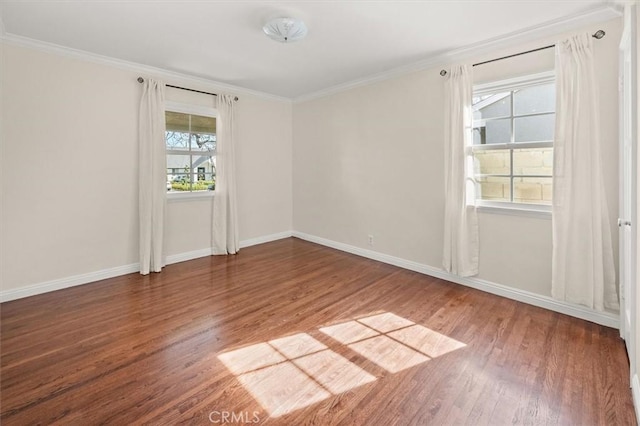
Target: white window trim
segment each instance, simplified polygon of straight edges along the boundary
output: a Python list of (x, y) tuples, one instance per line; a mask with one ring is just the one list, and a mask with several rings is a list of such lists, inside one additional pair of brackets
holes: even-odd
[(218, 112), (216, 108), (189, 104), (179, 103), (171, 101), (165, 101), (165, 111), (177, 112), (187, 114), (198, 115), (218, 118)]
[[(491, 201), (483, 200), (475, 200), (475, 204), (479, 212), (531, 217), (551, 220), (552, 216), (552, 205), (547, 205), (527, 204), (523, 203)], [(498, 81), (478, 84), (473, 86), (473, 95), (480, 95), (498, 91), (507, 90), (511, 91), (523, 87), (528, 87), (555, 82), (555, 71), (548, 71), (540, 73), (526, 75)], [(486, 145), (481, 147), (468, 146), (468, 155), (473, 151), (506, 148), (514, 148), (513, 144), (500, 144)], [(544, 147), (553, 146), (553, 141), (540, 141), (542, 142), (518, 143), (517, 148)]]
[[(215, 119), (218, 120), (219, 116), (216, 108), (204, 106), (180, 103), (169, 101), (165, 101), (165, 111), (175, 112), (187, 114), (204, 116), (217, 118)], [(215, 195), (215, 190), (211, 191), (194, 191), (166, 192), (166, 198), (168, 202), (176, 202), (203, 199), (212, 199)], [(184, 154), (191, 154), (191, 151), (185, 151)], [(178, 149), (173, 151), (178, 153)]]
[(492, 82), (477, 84), (473, 86), (473, 93), (480, 95), (497, 91), (502, 91), (507, 90), (511, 91), (523, 87), (529, 87), (533, 85), (544, 84), (555, 82), (555, 71), (548, 71), (540, 73), (526, 75), (508, 79)]
[(488, 201), (476, 202), (477, 210), (482, 213), (501, 214), (515, 216), (523, 216), (550, 220), (552, 217), (552, 207), (547, 205), (537, 205), (518, 203), (504, 203)]
[(187, 191), (173, 192), (167, 191), (166, 198), (168, 202), (172, 202), (188, 200), (213, 198), (215, 195), (215, 191)]

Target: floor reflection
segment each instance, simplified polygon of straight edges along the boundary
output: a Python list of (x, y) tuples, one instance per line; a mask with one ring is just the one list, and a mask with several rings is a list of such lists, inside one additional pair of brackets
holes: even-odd
[(349, 345), (349, 348), (360, 354), (391, 373), (395, 373), (430, 360), (430, 358), (384, 335), (380, 335)]
[(277, 417), (326, 399), (332, 395), (324, 389), (311, 378), (289, 361), (279, 364), (238, 376), (240, 382), (272, 417)]
[(294, 335), (256, 344), (221, 354), (218, 357), (232, 373), (236, 375), (240, 382), (272, 417), (278, 417), (307, 406), (375, 380), (376, 378), (304, 332)]
[(372, 337), (379, 335), (379, 333), (366, 326), (355, 321), (347, 322), (327, 327), (320, 328), (320, 331), (341, 343), (346, 345)]
[[(299, 333), (219, 354), (218, 358), (272, 417), (278, 417), (374, 381), (376, 377), (334, 351), (308, 334)], [(385, 312), (319, 328), (319, 331), (391, 373), (395, 373), (420, 364), (466, 346), (465, 344), (392, 313)]]

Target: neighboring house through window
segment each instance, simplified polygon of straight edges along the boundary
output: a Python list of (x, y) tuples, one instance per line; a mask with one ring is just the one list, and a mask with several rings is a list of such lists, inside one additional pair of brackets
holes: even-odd
[(167, 191), (172, 192), (182, 192), (211, 191), (215, 190), (216, 166), (216, 111), (212, 108), (193, 107), (168, 103), (165, 112), (166, 123), (167, 183)]
[(555, 82), (553, 72), (474, 86), (473, 101), (473, 144), (471, 148), (478, 206), (511, 207), (519, 204), (526, 208), (548, 210), (552, 200), (553, 143), (555, 120)]

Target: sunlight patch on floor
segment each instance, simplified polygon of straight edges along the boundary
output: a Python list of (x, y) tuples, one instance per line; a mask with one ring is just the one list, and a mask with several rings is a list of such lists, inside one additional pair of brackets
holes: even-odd
[(278, 417), (341, 393), (376, 380), (376, 378), (304, 332), (294, 335), (285, 337), (245, 347), (218, 355), (218, 357), (240, 382), (272, 417)]
[(341, 324), (320, 328), (320, 331), (341, 343), (346, 345), (375, 336), (379, 335), (379, 333), (366, 326), (355, 321), (350, 321)]
[(291, 359), (314, 353), (329, 348), (304, 332), (298, 334), (269, 341), (269, 344), (281, 353), (287, 358)]
[[(278, 417), (375, 381), (376, 377), (326, 346), (306, 333), (298, 333), (219, 354), (218, 358), (267, 412), (272, 417)], [(394, 373), (421, 364), (467, 345), (389, 312), (384, 312), (319, 328), (321, 332), (390, 373)]]
[(385, 333), (413, 325), (416, 323), (388, 312), (384, 313), (364, 318), (359, 318), (357, 321), (381, 333)]
[(300, 358), (293, 361), (298, 367), (314, 378), (325, 388), (329, 390), (332, 394), (337, 395), (359, 386), (375, 381), (376, 377), (368, 373), (345, 358), (330, 350), (326, 350), (321, 352)]
[(238, 376), (240, 382), (272, 417), (278, 417), (328, 398), (332, 395), (320, 386), (311, 378), (290, 362), (279, 364)]
[(263, 367), (274, 365), (280, 362), (286, 361), (286, 358), (278, 352), (271, 346), (267, 343), (260, 343), (233, 351), (221, 354), (218, 357), (234, 375), (256, 370)]
[(390, 312), (384, 312), (320, 328), (320, 331), (348, 347), (391, 373), (396, 373), (465, 346), (464, 344)]
[(348, 345), (350, 348), (391, 373), (395, 373), (428, 361), (430, 358), (384, 335), (381, 335)]
[(429, 329), (420, 325), (414, 325), (406, 328), (388, 333), (387, 335), (392, 338), (432, 358), (438, 357), (466, 346), (465, 344)]

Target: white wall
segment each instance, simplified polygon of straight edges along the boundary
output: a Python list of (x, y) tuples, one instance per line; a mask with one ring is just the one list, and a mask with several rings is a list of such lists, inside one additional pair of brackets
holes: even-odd
[[(139, 74), (132, 71), (2, 43), (2, 50), (2, 224), (2, 291), (19, 289), (53, 280), (134, 264), (138, 261), (137, 186), (137, 142), (138, 104), (142, 86), (135, 81)], [(292, 102), (241, 94), (237, 106), (237, 152), (240, 240), (246, 240), (292, 230), (291, 148)], [(211, 199), (169, 202), (165, 251), (169, 255), (210, 248)], [(185, 101), (202, 102), (202, 95), (168, 92), (167, 97)], [(202, 90), (215, 91), (215, 87), (195, 87)], [(181, 80), (169, 82), (181, 86)]]
[[(236, 106), (237, 133), (236, 160), (238, 164), (237, 186), (238, 194), (238, 218), (241, 241), (292, 231), (292, 104), (288, 102), (267, 100), (241, 94)], [(168, 200), (165, 253), (170, 256), (211, 247), (211, 200), (207, 198), (193, 199), (183, 201), (175, 197)], [(175, 89), (168, 88), (166, 93), (167, 101), (203, 106), (215, 107), (215, 100), (211, 96)]]
[[(436, 73), (417, 73), (403, 78), (352, 90), (318, 100), (296, 104), (294, 110), (294, 230), (360, 247), (367, 247), (367, 235), (374, 235), (373, 249), (409, 260), (435, 265), (440, 264), (443, 215), (443, 164), (436, 158), (442, 158), (442, 107), (430, 99), (442, 99), (441, 77)], [(429, 88), (429, 97), (422, 88)]]
[[(300, 232), (438, 268), (442, 257), (444, 195), (443, 140), (443, 80), (438, 67), (294, 105), (294, 186), (294, 229)], [(550, 297), (551, 261), (551, 220), (481, 212), (480, 217), (480, 279)], [(601, 128), (606, 147), (603, 157), (614, 244), (617, 249), (617, 148), (617, 48), (620, 38), (622, 21), (619, 19), (583, 29), (590, 32), (603, 28), (607, 33), (605, 38), (594, 43), (601, 97)], [(554, 51), (540, 52), (473, 68), (476, 83), (553, 69)], [(558, 36), (469, 59), (473, 63), (554, 43)], [(374, 247), (366, 246), (369, 233), (374, 236)]]
[[(240, 239), (247, 240), (292, 230), (375, 251), (433, 267), (441, 267), (443, 208), (443, 81), (438, 67), (298, 104), (241, 93), (238, 105), (238, 176)], [(137, 263), (137, 112), (140, 89), (136, 72), (11, 45), (2, 45), (2, 291), (11, 290), (63, 278)], [(551, 253), (551, 220), (481, 213), (480, 278), (543, 295), (550, 295)], [(603, 28), (608, 36), (595, 42), (600, 81), (602, 132), (610, 148), (604, 151), (605, 171), (615, 249), (618, 237), (614, 222), (617, 215), (617, 48), (621, 30), (620, 19), (584, 29), (591, 32)], [(165, 252), (171, 256), (209, 248), (211, 200), (168, 202)], [(473, 68), (478, 83), (553, 68), (553, 50), (546, 51)], [(557, 37), (550, 38), (469, 59), (475, 62), (553, 43)], [(169, 89), (166, 96), (173, 101), (208, 104), (211, 97)], [(367, 245), (367, 235), (374, 235), (373, 248)], [(215, 92), (216, 87), (194, 87)]]

